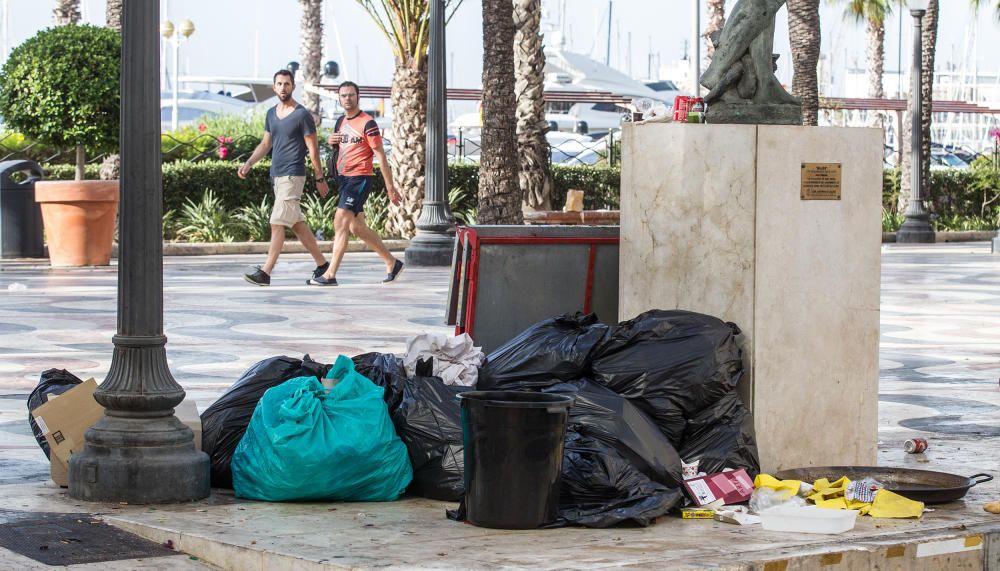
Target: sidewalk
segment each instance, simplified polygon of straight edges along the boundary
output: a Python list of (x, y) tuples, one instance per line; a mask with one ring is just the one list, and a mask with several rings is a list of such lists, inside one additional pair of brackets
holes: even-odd
[[(56, 271), (27, 265), (4, 265), (0, 274), (0, 472), (0, 496), (6, 509), (23, 513), (48, 512), (94, 513), (116, 526), (163, 544), (167, 539), (188, 555), (145, 560), (141, 565), (132, 561), (70, 567), (95, 569), (172, 568), (175, 560), (195, 569), (206, 563), (229, 569), (266, 570), (389, 567), (458, 568), (594, 568), (623, 566), (698, 569), (1000, 569), (1000, 517), (982, 511), (983, 502), (1000, 499), (997, 480), (972, 488), (965, 501), (937, 506), (920, 521), (860, 520), (855, 530), (839, 537), (778, 534), (711, 521), (667, 518), (647, 529), (569, 529), (517, 532), (484, 529), (447, 520), (443, 511), (455, 505), (415, 498), (380, 504), (272, 504), (237, 500), (227, 491), (216, 491), (209, 500), (180, 506), (155, 507), (83, 504), (72, 500), (47, 480), (47, 466), (28, 429), (24, 401), (42, 369), (57, 366), (102, 380), (110, 361), (110, 338), (116, 325), (113, 270)], [(1000, 257), (990, 256), (988, 243), (887, 246), (883, 250), (879, 463), (971, 475), (982, 471), (1000, 476), (1000, 365)], [(270, 355), (309, 352), (320, 361), (372, 350), (402, 352), (406, 337), (422, 330), (451, 331), (442, 325), (447, 269), (407, 268), (399, 285), (374, 287), (385, 267), (372, 254), (349, 254), (339, 278), (345, 285), (328, 290), (303, 285), (311, 264), (307, 256), (283, 256), (271, 289), (250, 287), (238, 277), (242, 266), (260, 260), (245, 256), (168, 258), (165, 263), (165, 320), (171, 371), (203, 410), (250, 364)], [(46, 568), (7, 551), (0, 549), (0, 569)], [(906, 455), (901, 442), (915, 436), (927, 438), (931, 446), (925, 455)], [(27, 291), (6, 292), (10, 283), (25, 283)]]

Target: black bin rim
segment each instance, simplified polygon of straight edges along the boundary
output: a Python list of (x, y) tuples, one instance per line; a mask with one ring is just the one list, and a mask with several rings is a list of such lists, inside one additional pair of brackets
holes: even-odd
[(524, 391), (468, 391), (459, 394), (460, 399), (479, 405), (501, 408), (538, 409), (569, 408), (575, 402), (575, 396), (571, 395), (540, 393)]

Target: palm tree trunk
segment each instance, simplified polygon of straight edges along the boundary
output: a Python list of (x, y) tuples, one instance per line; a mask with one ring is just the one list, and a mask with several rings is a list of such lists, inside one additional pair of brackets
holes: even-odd
[[(301, 27), (302, 41), (300, 50), (302, 78), (305, 84), (318, 84), (321, 76), (322, 44), (323, 33), (322, 12), (322, 0), (299, 0), (302, 10)], [(320, 112), (320, 96), (305, 90), (303, 97), (303, 104), (312, 114), (317, 126), (321, 123), (322, 118)]]
[(792, 94), (800, 98), (802, 102), (803, 125), (817, 125), (819, 104), (818, 95), (818, 81), (817, 70), (820, 51), (821, 35), (819, 13), (819, 0), (787, 0), (789, 33), (793, 64), (793, 75)]
[(541, 0), (514, 0), (514, 23), (516, 31), (514, 43), (515, 71), (515, 92), (517, 103), (517, 137), (520, 154), (519, 169), (519, 185), (527, 205), (533, 209), (551, 210), (551, 179), (550, 168), (551, 152), (545, 135), (547, 128), (543, 95), (544, 89), (544, 72), (545, 60), (543, 38), (540, 32), (541, 10)]
[(703, 36), (706, 40), (706, 54), (709, 59), (713, 56), (715, 47), (711, 39), (712, 34), (723, 29), (725, 21), (725, 0), (707, 0), (706, 5), (708, 20)]
[(518, 173), (516, 126), (516, 108), (513, 46), (515, 31), (512, 0), (482, 0), (484, 53), (483, 58), (483, 124), (481, 146), (478, 222), (482, 224), (521, 224), (523, 220)]
[(922, 55), (921, 96), (922, 101), (921, 116), (922, 143), (921, 158), (921, 177), (924, 197), (928, 196), (930, 178), (931, 134), (934, 73), (938, 19), (938, 0), (930, 0), (927, 12), (923, 18), (922, 36), (921, 41)]
[(415, 234), (415, 224), (420, 212), (424, 193), (427, 105), (427, 75), (426, 60), (421, 57), (418, 64), (413, 60), (397, 64), (390, 94), (393, 114), (390, 161), (394, 180), (402, 199), (400, 206), (390, 204), (387, 228), (389, 234), (409, 238)]
[(123, 0), (108, 0), (106, 7), (106, 26), (117, 31), (121, 32), (122, 4)]
[(56, 5), (53, 11), (54, 15), (55, 24), (59, 26), (71, 24), (79, 24), (81, 17), (80, 4), (79, 0), (56, 0)]
[(884, 23), (875, 18), (867, 18), (867, 38), (868, 42), (867, 53), (868, 67), (869, 97), (880, 99), (884, 97), (883, 81), (884, 65), (884, 46), (885, 30)]

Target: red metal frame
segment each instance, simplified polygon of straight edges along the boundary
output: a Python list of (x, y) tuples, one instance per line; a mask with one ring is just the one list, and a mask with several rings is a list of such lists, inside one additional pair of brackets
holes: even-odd
[(460, 318), (456, 324), (455, 335), (466, 333), (474, 336), (475, 318), (475, 306), (478, 295), (479, 267), (479, 249), (482, 244), (564, 244), (571, 245), (586, 244), (590, 246), (585, 290), (584, 312), (589, 313), (591, 309), (597, 248), (601, 244), (619, 244), (621, 239), (614, 237), (573, 238), (561, 237), (480, 237), (474, 229), (469, 227), (459, 227), (456, 232), (456, 238), (461, 244), (467, 236), (468, 267), (460, 268), (460, 273), (466, 275), (465, 311), (457, 313)]

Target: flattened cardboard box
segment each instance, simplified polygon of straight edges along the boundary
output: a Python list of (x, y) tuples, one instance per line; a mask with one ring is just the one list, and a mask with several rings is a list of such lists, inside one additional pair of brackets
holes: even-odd
[[(51, 451), (51, 463), (50, 474), (54, 482), (61, 486), (68, 486), (68, 463), (71, 455), (83, 449), (85, 432), (103, 416), (104, 408), (92, 398), (97, 386), (95, 379), (89, 379), (83, 383), (36, 408), (32, 414), (48, 443)], [(202, 428), (197, 408), (193, 400), (186, 400), (176, 407), (175, 415), (194, 432), (196, 449), (201, 450)]]

